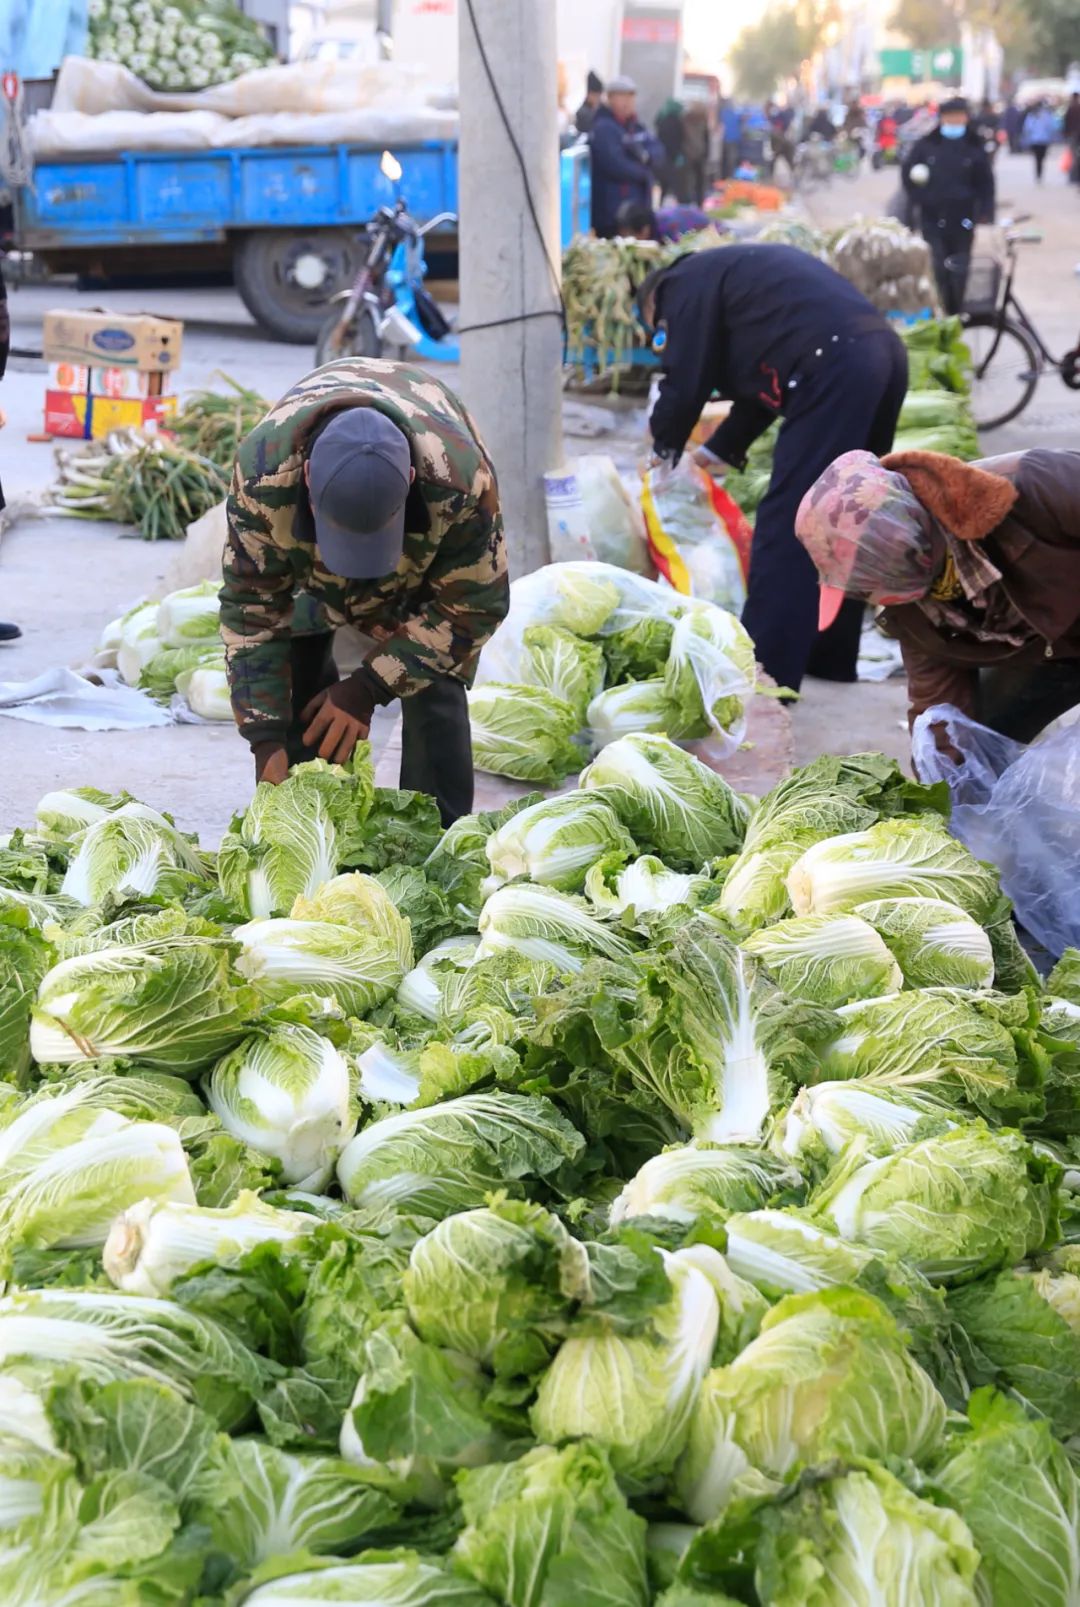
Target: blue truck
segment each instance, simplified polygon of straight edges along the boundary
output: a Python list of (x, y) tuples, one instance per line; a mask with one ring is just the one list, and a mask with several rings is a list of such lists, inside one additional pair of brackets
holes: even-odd
[[(176, 274), (231, 266), (238, 292), (252, 315), (267, 332), (284, 341), (312, 343), (326, 315), (327, 300), (353, 280), (364, 250), (360, 230), (369, 217), (400, 192), (418, 221), (458, 210), (457, 142), (433, 140), (394, 148), (404, 174), (397, 186), (380, 172), (381, 149), (346, 145), (234, 148), (191, 151), (138, 151), (37, 160), (31, 185), (14, 191), (14, 240), (19, 249), (33, 252), (49, 270), (103, 276), (164, 272)], [(561, 223), (563, 244), (590, 226), (588, 148), (579, 144), (561, 151)], [(441, 273), (440, 254), (456, 254), (456, 235), (433, 233), (427, 241), (435, 278), (457, 276), (453, 263)]]

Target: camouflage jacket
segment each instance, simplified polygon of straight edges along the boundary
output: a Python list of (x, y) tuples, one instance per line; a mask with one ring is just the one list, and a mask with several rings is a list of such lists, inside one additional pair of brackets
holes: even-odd
[[(328, 625), (383, 626), (391, 633), (373, 648), (364, 665), (390, 697), (408, 696), (442, 675), (471, 683), (481, 648), (507, 613), (509, 598), (505, 545), (494, 469), (466, 409), (450, 389), (422, 369), (386, 360), (354, 358), (335, 361), (307, 375), (286, 394), (241, 444), (227, 503), (228, 533), (224, 557), (221, 621), (234, 715), (249, 742), (283, 739), (291, 718), (290, 640), (294, 632), (312, 632), (312, 600)], [(406, 530), (403, 558), (393, 574), (375, 581), (350, 581), (322, 568), (317, 548), (297, 522), (308, 442), (330, 412), (354, 405), (372, 405), (392, 419), (409, 438), (417, 477), (409, 502), (427, 528)]]

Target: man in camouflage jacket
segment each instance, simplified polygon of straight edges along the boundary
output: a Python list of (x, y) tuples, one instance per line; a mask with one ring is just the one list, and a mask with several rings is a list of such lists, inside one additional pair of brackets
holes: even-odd
[[(382, 359), (348, 358), (323, 366), (296, 384), (241, 444), (228, 500), (221, 620), (234, 715), (255, 756), (257, 779), (279, 782), (291, 764), (316, 755), (343, 763), (366, 734), (374, 708), (400, 697), (403, 711), (402, 785), (433, 794), (447, 822), (472, 808), (472, 764), (465, 688), (472, 682), (481, 648), (507, 613), (509, 596), (504, 537), (494, 470), (468, 413), (449, 387), (419, 368)], [(358, 671), (340, 680), (330, 651), (335, 627), (352, 624), (375, 641)]]

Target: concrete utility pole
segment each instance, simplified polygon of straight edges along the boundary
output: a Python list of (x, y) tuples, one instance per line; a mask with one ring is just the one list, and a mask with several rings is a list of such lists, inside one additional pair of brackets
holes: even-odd
[[(458, 0), (460, 20), (459, 96), (460, 320), (462, 335), (462, 390), (495, 463), (509, 539), (512, 573), (523, 574), (550, 560), (541, 475), (562, 465), (561, 382), (562, 336), (550, 263), (560, 271), (555, 0)], [(491, 328), (471, 327), (547, 310), (548, 314)], [(523, 159), (524, 176), (500, 112), (499, 99)], [(540, 228), (539, 235), (528, 204), (526, 177)]]

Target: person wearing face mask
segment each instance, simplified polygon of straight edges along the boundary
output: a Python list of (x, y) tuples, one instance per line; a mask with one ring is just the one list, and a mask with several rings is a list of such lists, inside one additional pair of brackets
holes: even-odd
[(1080, 451), (1036, 449), (968, 464), (938, 453), (911, 451), (878, 457), (861, 450), (838, 457), (807, 492), (797, 512), (795, 532), (817, 568), (821, 587), (819, 629), (827, 629), (846, 598), (855, 597), (880, 606), (882, 627), (900, 643), (909, 689), (909, 720), (936, 703), (949, 703), (1008, 738), (1028, 742), (1052, 720), (1080, 702)]
[(937, 126), (913, 145), (902, 165), (902, 180), (906, 194), (916, 210), (920, 230), (930, 247), (936, 281), (945, 313), (958, 314), (962, 309), (976, 224), (993, 222), (995, 199), (994, 170), (979, 135), (971, 128), (967, 102), (958, 96), (941, 104)]

